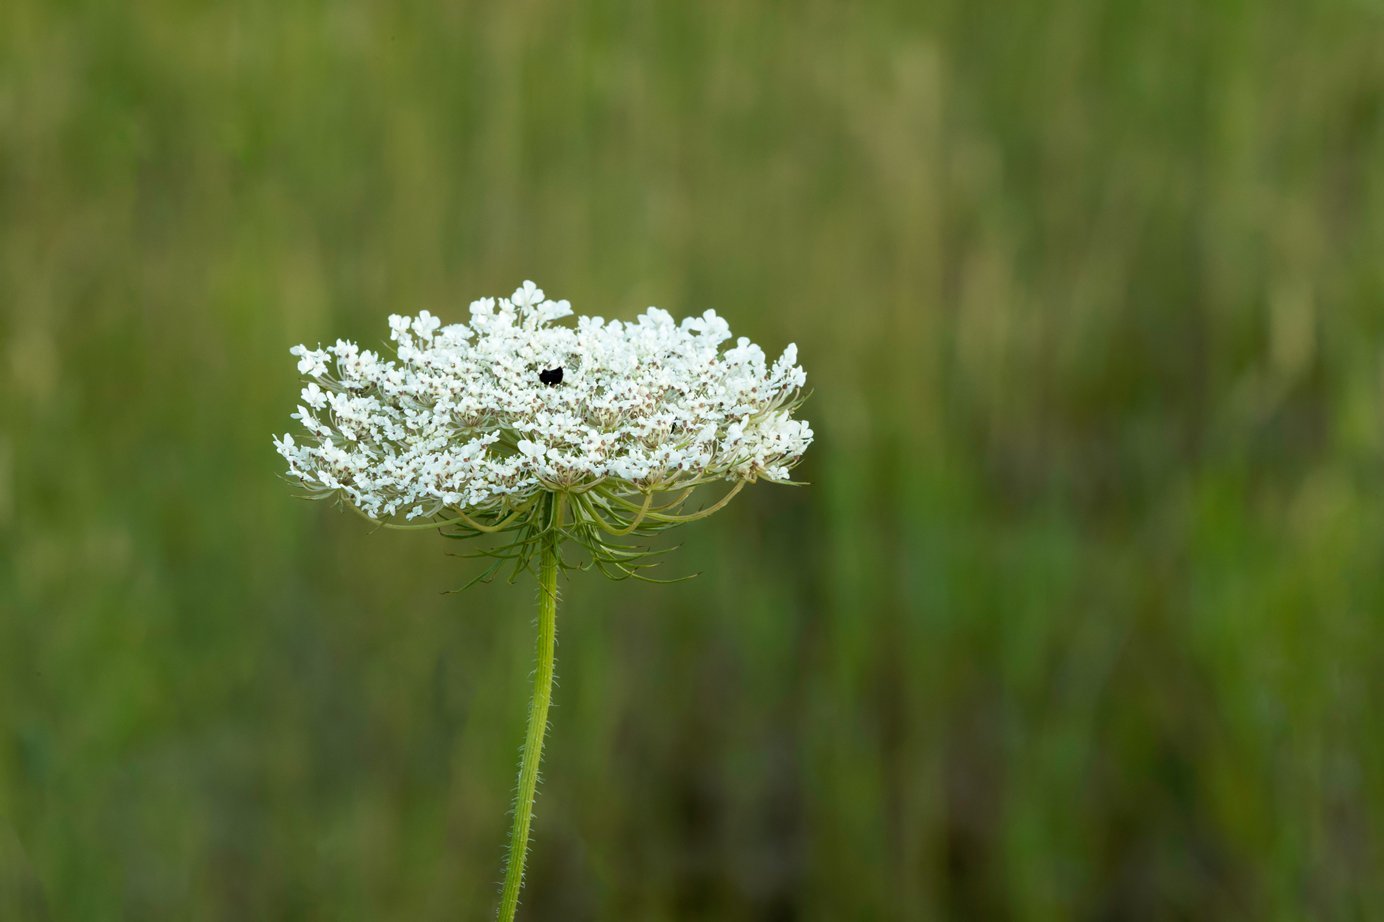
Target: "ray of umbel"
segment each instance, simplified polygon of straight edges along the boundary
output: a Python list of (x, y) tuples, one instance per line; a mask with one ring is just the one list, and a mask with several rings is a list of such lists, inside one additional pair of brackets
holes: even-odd
[[(761, 480), (784, 484), (814, 437), (807, 422), (795, 418), (806, 379), (793, 344), (771, 365), (760, 348), (743, 338), (724, 350), (730, 327), (713, 311), (675, 323), (668, 313), (652, 307), (631, 323), (573, 316), (568, 302), (550, 300), (530, 281), (506, 298), (473, 301), (469, 323), (446, 325), (425, 310), (414, 317), (390, 316), (392, 358), (341, 340), (326, 348), (293, 347), (306, 382), (296, 414), (303, 431), (274, 439), (288, 465), (287, 477), (311, 497), (335, 499), (384, 529), (439, 531), (450, 538), (494, 537), (474, 554), (491, 562), (472, 582), (507, 573), (512, 583), (528, 571), (537, 575), (539, 612), (534, 687), (522, 753), (499, 919), (514, 919), (522, 883), (554, 671), (558, 574), (565, 569), (594, 569), (614, 579), (645, 578), (661, 554), (643, 539), (708, 516), (727, 504), (746, 484)], [(725, 491), (707, 506), (689, 507), (699, 487), (721, 484)]]

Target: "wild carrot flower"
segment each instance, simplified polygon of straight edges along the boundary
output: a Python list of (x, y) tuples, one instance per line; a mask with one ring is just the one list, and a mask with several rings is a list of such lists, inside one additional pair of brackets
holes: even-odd
[[(470, 322), (445, 325), (429, 312), (389, 318), (391, 357), (342, 340), (325, 348), (293, 347), (305, 383), (296, 413), (302, 432), (275, 438), (275, 447), (288, 464), (287, 476), (315, 498), (334, 498), (387, 528), (442, 529), (453, 538), (505, 532), (510, 540), (480, 552), (495, 561), (479, 580), (512, 562), (514, 578), (537, 565), (541, 584), (538, 665), (500, 918), (512, 920), (517, 902), (551, 687), (557, 570), (569, 566), (561, 551), (567, 540), (584, 549), (586, 559), (612, 578), (639, 577), (657, 552), (618, 539), (648, 535), (711, 514), (751, 481), (785, 482), (814, 437), (808, 423), (795, 417), (806, 379), (792, 344), (771, 364), (761, 348), (742, 337), (727, 349), (731, 329), (713, 310), (677, 323), (667, 312), (652, 307), (632, 322), (573, 316), (571, 307), (527, 281), (508, 298), (483, 298), (470, 304)], [(683, 509), (697, 487), (719, 482), (730, 486), (719, 502), (693, 513)]]

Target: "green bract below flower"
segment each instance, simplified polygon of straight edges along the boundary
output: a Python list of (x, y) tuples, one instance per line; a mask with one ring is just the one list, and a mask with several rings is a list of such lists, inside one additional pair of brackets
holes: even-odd
[[(651, 307), (632, 323), (573, 316), (569, 302), (550, 300), (530, 281), (506, 298), (473, 301), (469, 323), (446, 325), (425, 310), (415, 317), (390, 316), (392, 358), (341, 340), (326, 348), (293, 347), (306, 381), (296, 415), (306, 433), (274, 439), (291, 479), (316, 498), (335, 498), (387, 529), (442, 529), (452, 538), (504, 533), (507, 539), (479, 551), (495, 561), (479, 580), (512, 562), (512, 578), (536, 568), (540, 585), (538, 661), (500, 918), (512, 919), (517, 905), (552, 678), (557, 572), (566, 567), (594, 567), (613, 578), (640, 577), (658, 552), (627, 541), (705, 517), (725, 505), (745, 484), (761, 479), (784, 484), (814, 437), (807, 422), (794, 418), (806, 379), (791, 343), (772, 365), (758, 346), (743, 338), (724, 350), (731, 329), (713, 310), (677, 323), (666, 311)], [(708, 507), (688, 510), (688, 503), (699, 486), (720, 483), (726, 491)], [(561, 550), (569, 542), (585, 550), (577, 564), (566, 563)]]

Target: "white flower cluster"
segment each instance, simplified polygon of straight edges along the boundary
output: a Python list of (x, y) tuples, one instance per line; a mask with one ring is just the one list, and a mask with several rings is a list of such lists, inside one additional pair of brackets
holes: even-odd
[(620, 496), (681, 489), (712, 481), (785, 480), (814, 437), (807, 422), (793, 418), (806, 379), (793, 344), (770, 366), (763, 351), (744, 337), (722, 352), (731, 330), (714, 311), (676, 323), (666, 311), (652, 307), (631, 323), (579, 316), (572, 326), (552, 323), (573, 314), (567, 301), (551, 301), (530, 281), (508, 298), (475, 300), (467, 324), (444, 325), (429, 312), (389, 318), (394, 359), (343, 341), (324, 349), (293, 348), (307, 382), (295, 417), (308, 433), (301, 443), (290, 434), (274, 441), (292, 477), (314, 494), (343, 496), (370, 517), (431, 517), (447, 509), (500, 514), (543, 492), (613, 491)]

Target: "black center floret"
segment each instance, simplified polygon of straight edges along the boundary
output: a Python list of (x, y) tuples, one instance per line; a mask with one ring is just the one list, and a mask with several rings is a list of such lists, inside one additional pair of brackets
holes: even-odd
[(554, 386), (561, 383), (563, 379), (563, 369), (559, 367), (553, 369), (545, 370), (541, 370), (539, 376), (541, 382), (546, 385), (550, 386)]

